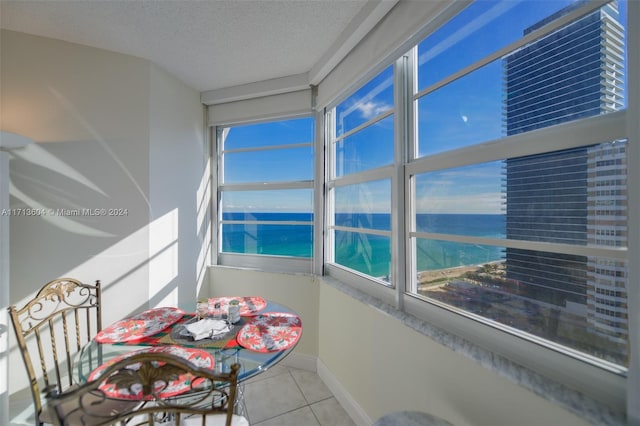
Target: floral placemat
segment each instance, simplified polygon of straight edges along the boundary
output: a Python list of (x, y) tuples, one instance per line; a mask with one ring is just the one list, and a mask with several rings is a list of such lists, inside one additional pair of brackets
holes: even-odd
[(191, 337), (184, 334), (183, 332), (185, 324), (191, 321), (195, 321), (195, 313), (184, 314), (180, 320), (170, 326), (155, 334), (132, 342), (118, 342), (112, 343), (118, 345), (158, 346), (173, 345), (178, 345), (187, 347), (202, 348), (206, 349), (215, 348), (230, 348), (239, 346), (236, 336), (241, 327), (246, 323), (245, 319), (241, 318), (240, 322), (236, 323), (233, 328), (228, 334), (215, 340), (209, 339), (203, 339), (196, 341)]
[(236, 337), (239, 331), (246, 322), (246, 319), (242, 318), (239, 322), (232, 324), (227, 332), (214, 338), (204, 338), (196, 341), (186, 330), (185, 325), (195, 320), (194, 315), (186, 316), (183, 320), (176, 324), (167, 332), (157, 338), (155, 344), (166, 344), (200, 348), (229, 348), (239, 346)]
[(302, 332), (302, 324), (301, 320), (297, 315), (288, 313), (277, 313), (266, 313), (257, 315), (249, 319), (248, 323), (243, 326), (238, 333), (237, 340), (240, 345), (248, 349), (258, 352), (269, 352), (287, 349), (295, 345), (301, 336)]
[(136, 341), (153, 335), (159, 332), (180, 320), (184, 315), (184, 311), (180, 309), (172, 307), (163, 307), (148, 310), (140, 313), (133, 316), (116, 322), (102, 330), (95, 336), (95, 340), (100, 343), (116, 343)]
[[(202, 368), (213, 369), (215, 361), (213, 356), (209, 353), (203, 350), (194, 348), (188, 348), (177, 346), (159, 346), (130, 352), (114, 358), (99, 367), (89, 375), (88, 380), (91, 381), (98, 379), (108, 367), (122, 360), (142, 352), (160, 352), (173, 354), (189, 361), (193, 364)], [(182, 374), (167, 384), (159, 381), (156, 390), (160, 398), (166, 398), (178, 395), (191, 389), (193, 376), (189, 374)], [(107, 383), (105, 380), (99, 387), (108, 397), (131, 400), (138, 400), (142, 399), (142, 387), (138, 384), (124, 388), (118, 388), (113, 384)], [(139, 369), (140, 363), (127, 367), (135, 370)]]
[(226, 313), (228, 308), (229, 302), (236, 299), (239, 303), (239, 312), (241, 316), (251, 316), (262, 310), (268, 305), (264, 298), (256, 296), (239, 296), (237, 297), (217, 297), (209, 299), (209, 307), (219, 303), (222, 311)]

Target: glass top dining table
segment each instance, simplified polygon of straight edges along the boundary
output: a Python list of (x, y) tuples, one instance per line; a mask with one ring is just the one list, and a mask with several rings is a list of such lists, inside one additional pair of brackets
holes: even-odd
[[(174, 346), (185, 348), (196, 348), (205, 351), (214, 357), (214, 369), (219, 372), (229, 371), (231, 365), (235, 363), (240, 364), (240, 372), (238, 382), (243, 382), (269, 369), (284, 359), (295, 347), (299, 340), (299, 334), (293, 343), (282, 349), (272, 350), (268, 349), (262, 351), (251, 349), (249, 344), (242, 345), (238, 343), (241, 337), (238, 333), (261, 318), (269, 318), (269, 315), (288, 315), (299, 319), (295, 311), (283, 305), (265, 300), (266, 306), (257, 313), (242, 316), (239, 322), (233, 324), (226, 341), (214, 341), (206, 339), (196, 341), (185, 333), (185, 325), (195, 321), (195, 313), (185, 312), (181, 319), (155, 334), (139, 341), (123, 342), (102, 342), (94, 339), (82, 348), (75, 358), (73, 366), (73, 378), (77, 384), (85, 383), (92, 379), (92, 373), (99, 367), (126, 356), (136, 351), (147, 350), (151, 347)], [(299, 333), (301, 336), (302, 330), (300, 321)]]

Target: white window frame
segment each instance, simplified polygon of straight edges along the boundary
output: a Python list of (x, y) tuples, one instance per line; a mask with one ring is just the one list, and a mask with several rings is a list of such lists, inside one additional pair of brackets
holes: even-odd
[[(314, 237), (313, 246), (314, 254), (317, 247), (317, 240), (316, 230), (318, 226), (317, 212), (316, 179), (278, 182), (224, 183), (224, 154), (228, 153), (261, 151), (308, 146), (312, 147), (314, 154), (313, 166), (315, 179), (317, 172), (317, 134), (314, 130), (314, 140), (302, 143), (283, 145), (273, 145), (266, 147), (244, 148), (225, 150), (221, 142), (224, 137), (224, 130), (235, 126), (275, 122), (301, 118), (312, 118), (317, 121), (317, 115), (311, 114), (298, 114), (289, 116), (280, 116), (268, 119), (249, 121), (244, 121), (240, 123), (220, 125), (212, 127), (212, 143), (215, 144), (212, 150), (216, 155), (212, 172), (212, 181), (216, 191), (216, 197), (213, 203), (212, 212), (216, 229), (212, 236), (212, 246), (216, 249), (212, 254), (212, 263), (218, 265), (256, 269), (275, 272), (312, 273), (314, 269), (314, 257), (279, 256), (263, 254), (222, 252), (222, 224), (238, 223), (255, 224), (283, 224), (306, 225), (310, 222), (241, 221), (223, 220), (222, 215), (223, 211), (221, 205), (222, 193), (226, 191), (251, 191), (293, 189), (310, 189), (313, 193), (313, 208), (314, 218), (311, 224), (313, 228), (312, 232)], [(313, 127), (317, 130), (317, 124)]]
[[(352, 129), (337, 137), (335, 133), (336, 126), (335, 107), (339, 102), (326, 110), (325, 117), (325, 133), (328, 141), (326, 151), (327, 175), (324, 196), (326, 204), (325, 211), (324, 266), (325, 274), (343, 282), (347, 282), (359, 289), (370, 293), (387, 303), (394, 304), (397, 299), (393, 288), (399, 277), (405, 275), (397, 265), (396, 258), (398, 250), (394, 248), (398, 243), (397, 223), (401, 222), (398, 216), (401, 212), (391, 212), (391, 229), (387, 231), (380, 231), (374, 232), (357, 228), (341, 227), (335, 225), (334, 218), (333, 191), (339, 187), (376, 181), (385, 180), (391, 180), (391, 205), (393, 209), (394, 194), (399, 194), (395, 189), (399, 182), (397, 172), (398, 144), (394, 143), (394, 162), (389, 165), (341, 176), (335, 176), (335, 144), (344, 139), (392, 115), (394, 116), (394, 139), (398, 138), (398, 129), (402, 127), (398, 125), (398, 109), (396, 69), (394, 65), (394, 104), (393, 108), (372, 118)], [(381, 280), (374, 279), (370, 276), (352, 270), (334, 262), (334, 230), (360, 233), (382, 235), (390, 238), (391, 252), (391, 283), (387, 283)], [(369, 76), (373, 77), (386, 69), (388, 66), (379, 67)], [(375, 282), (375, 286), (371, 287), (371, 282)], [(340, 98), (344, 100), (347, 96)]]
[[(413, 100), (497, 59), (546, 33), (606, 4), (608, 0), (597, 0), (583, 5), (569, 14), (453, 74), (436, 86), (426, 88), (415, 95), (412, 87), (415, 57), (413, 49), (405, 54), (408, 47), (406, 41), (396, 49), (396, 57), (395, 92), (396, 142), (395, 162), (391, 170), (372, 171), (383, 179), (392, 176), (392, 206), (398, 206), (396, 220), (392, 218), (392, 265), (404, 269), (404, 274), (396, 272), (394, 286), (385, 286), (370, 277), (332, 264), (330, 231), (325, 238), (325, 274), (470, 343), (472, 352), (474, 346), (521, 366), (557, 384), (582, 393), (617, 412), (626, 413), (628, 418), (640, 423), (640, 346), (638, 341), (640, 318), (640, 263), (630, 260), (640, 258), (640, 217), (635, 212), (640, 211), (640, 120), (633, 119), (640, 116), (640, 81), (630, 77), (640, 75), (640, 2), (628, 0), (627, 40), (627, 110), (563, 124), (422, 158), (416, 158), (412, 136), (414, 127)], [(628, 368), (604, 361), (560, 345), (518, 334), (498, 323), (409, 293), (414, 281), (411, 276), (415, 259), (409, 237), (441, 237), (440, 235), (412, 232), (415, 212), (409, 201), (413, 190), (411, 176), (428, 171), (479, 163), (612, 141), (617, 139), (627, 139), (628, 183), (628, 217), (629, 243), (626, 251), (611, 247), (592, 248), (568, 246), (569, 253), (629, 259), (628, 274), (629, 337), (630, 359)], [(428, 23), (412, 37), (413, 46), (461, 10), (460, 4), (454, 3), (434, 21)], [(531, 249), (556, 250), (565, 248), (539, 243), (524, 243), (461, 237), (460, 242), (491, 243)], [(328, 137), (336, 126), (332, 124), (331, 109), (355, 92), (356, 84), (351, 84), (348, 91), (325, 107), (327, 122), (325, 131)], [(365, 83), (392, 62), (384, 60), (358, 80)], [(327, 197), (325, 231), (330, 230), (332, 213), (331, 199)], [(330, 170), (334, 160), (328, 155), (327, 163)], [(563, 140), (560, 145), (553, 140)]]

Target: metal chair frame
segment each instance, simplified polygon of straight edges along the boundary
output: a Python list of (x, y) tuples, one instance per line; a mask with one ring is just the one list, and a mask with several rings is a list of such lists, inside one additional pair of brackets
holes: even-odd
[[(58, 393), (74, 385), (71, 374), (73, 357), (102, 328), (101, 309), (101, 282), (96, 280), (95, 285), (85, 284), (73, 278), (61, 278), (49, 282), (40, 290), (34, 298), (18, 310), (15, 305), (8, 308), (20, 351), (26, 368), (35, 409), (36, 425), (49, 421), (44, 416), (41, 396), (43, 391), (55, 388)], [(38, 364), (34, 364), (33, 358), (37, 358)]]
[[(155, 425), (169, 420), (176, 426), (184, 425), (186, 421), (190, 424), (205, 425), (210, 415), (225, 415), (225, 425), (230, 426), (234, 418), (234, 406), (240, 364), (233, 364), (228, 372), (224, 373), (198, 367), (186, 360), (172, 354), (159, 352), (139, 352), (123, 359), (106, 368), (99, 378), (61, 394), (48, 394), (48, 405), (56, 426), (77, 425), (100, 426), (105, 425)], [(129, 397), (142, 404), (125, 406), (121, 411), (113, 412), (114, 395), (104, 390), (104, 385), (112, 389), (126, 390)], [(178, 377), (189, 378), (184, 393), (174, 396), (166, 397), (161, 394)]]

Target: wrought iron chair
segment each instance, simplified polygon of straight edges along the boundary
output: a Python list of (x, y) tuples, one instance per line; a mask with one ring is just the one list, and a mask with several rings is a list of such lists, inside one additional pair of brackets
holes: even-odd
[[(236, 394), (239, 364), (233, 364), (229, 372), (221, 373), (198, 367), (183, 358), (168, 353), (158, 352), (138, 352), (109, 366), (94, 380), (62, 394), (48, 395), (48, 405), (54, 419), (53, 424), (57, 426), (78, 425), (133, 425), (218, 426), (249, 426), (246, 418), (234, 414), (234, 402)], [(116, 398), (145, 402), (132, 409), (110, 414), (103, 406), (112, 402)]]
[(60, 278), (47, 283), (32, 300), (19, 309), (14, 306), (8, 307), (20, 351), (25, 364), (35, 408), (36, 424), (51, 423), (41, 399), (42, 390), (55, 388), (57, 392), (61, 392), (73, 385), (71, 373), (73, 357), (102, 327), (101, 320), (101, 295), (100, 282), (96, 281), (95, 285), (85, 284), (73, 278)]

